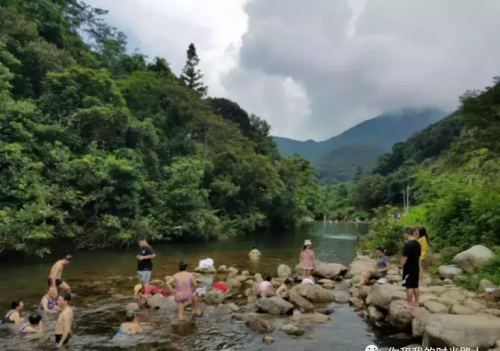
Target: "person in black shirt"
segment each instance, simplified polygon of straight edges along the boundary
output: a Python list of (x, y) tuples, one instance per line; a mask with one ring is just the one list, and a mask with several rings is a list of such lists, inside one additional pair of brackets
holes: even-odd
[(414, 235), (414, 231), (410, 228), (405, 228), (404, 235), (407, 241), (404, 246), (400, 263), (400, 267), (403, 271), (402, 276), (402, 284), (407, 290), (407, 308), (415, 306), (419, 306), (419, 280), (421, 247)]
[(138, 279), (142, 286), (144, 287), (148, 285), (150, 280), (153, 266), (152, 259), (155, 259), (155, 254), (151, 246), (149, 246), (145, 239), (141, 238), (138, 243), (140, 247), (139, 255), (136, 256), (138, 261), (137, 268)]

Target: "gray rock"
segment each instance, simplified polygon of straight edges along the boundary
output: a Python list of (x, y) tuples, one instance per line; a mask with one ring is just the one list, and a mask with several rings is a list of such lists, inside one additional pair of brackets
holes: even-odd
[(353, 308), (359, 309), (364, 307), (364, 302), (361, 300), (355, 297), (351, 297), (349, 301), (355, 307)]
[(294, 292), (292, 292), (290, 298), (290, 302), (294, 305), (302, 312), (310, 312), (314, 311), (314, 308), (311, 302), (308, 301), (308, 300)]
[(450, 312), (451, 314), (460, 315), (472, 315), (476, 313), (477, 312), (472, 309), (464, 306), (458, 305), (453, 305)]
[(227, 267), (226, 265), (223, 265), (219, 266), (219, 267), (217, 271), (220, 273), (227, 273), (228, 271)]
[(293, 313), (293, 305), (290, 303), (278, 297), (272, 297), (270, 298), (262, 298), (257, 301), (257, 308), (262, 311), (274, 315), (285, 315)]
[(379, 309), (388, 311), (390, 306), (391, 302), (398, 300), (406, 300), (406, 292), (400, 289), (397, 286), (388, 284), (376, 284), (371, 291), (367, 298), (366, 304), (373, 305)]
[(449, 309), (449, 307), (443, 304), (436, 301), (429, 301), (424, 304), (425, 308), (431, 312), (432, 313), (448, 313)]
[(332, 291), (324, 289), (319, 285), (314, 285), (298, 284), (291, 289), (291, 293), (299, 295), (305, 298), (311, 302), (331, 302), (336, 300), (336, 298)]
[(468, 300), (466, 300), (463, 304), (463, 306), (471, 309), (477, 312), (485, 309), (486, 307), (478, 302), (470, 299)]
[(215, 315), (220, 316), (231, 315), (233, 312), (233, 308), (232, 310), (231, 306), (224, 304), (220, 304), (216, 309), (214, 312)]
[(129, 303), (128, 305), (127, 303), (125, 310), (126, 308), (126, 311), (136, 312), (140, 310), (139, 304), (137, 303)]
[(291, 318), (292, 322), (299, 323), (320, 324), (326, 324), (330, 322), (331, 321), (330, 317), (327, 316), (322, 314), (317, 313), (313, 313), (311, 314), (307, 314), (295, 315)]
[(350, 295), (348, 291), (336, 290), (335, 290), (331, 292), (335, 297), (335, 302), (340, 303), (349, 303), (350, 299)]
[(263, 341), (264, 343), (270, 345), (268, 344), (273, 344), (274, 340), (273, 338), (269, 336), (265, 336), (263, 339)]
[(385, 315), (375, 307), (373, 306), (369, 306), (368, 309), (368, 315), (371, 320), (376, 321), (380, 321), (384, 319)]
[(246, 276), (248, 277), (250, 274), (251, 273), (247, 270), (243, 270), (245, 271), (242, 271), (241, 275)]
[(148, 298), (148, 302), (149, 307), (158, 309), (163, 310), (175, 311), (177, 309), (177, 305), (173, 296), (168, 297), (164, 297), (160, 294), (156, 294)]
[(429, 314), (430, 312), (423, 308), (419, 307), (415, 307), (410, 309), (406, 307), (406, 301), (397, 300), (392, 302), (391, 302), (389, 310), (389, 321), (392, 326), (400, 330), (409, 330), (411, 326), (412, 322), (416, 315), (423, 314)]
[(500, 320), (495, 317), (492, 319), (483, 315), (456, 315), (432, 314), (429, 318), (426, 328), (426, 333), (423, 345), (446, 345), (449, 347), (466, 347), (474, 349), (486, 350), (495, 346), (496, 341), (500, 339)]
[(217, 305), (221, 304), (226, 300), (227, 296), (222, 291), (215, 289), (211, 289), (213, 290), (208, 291), (205, 296), (204, 299), (205, 303), (206, 303), (210, 305)]
[(240, 289), (242, 284), (240, 280), (233, 278), (229, 278), (231, 279), (227, 279), (226, 286), (227, 284), (228, 291), (230, 291), (232, 293), (238, 293)]
[(250, 315), (245, 315), (242, 317), (245, 322), (245, 325), (251, 329), (258, 332), (263, 333), (270, 333), (274, 331), (275, 327), (270, 323), (266, 320), (254, 314), (248, 314)]
[(284, 264), (280, 264), (278, 267), (277, 272), (279, 278), (284, 278), (284, 279), (293, 277), (292, 276), (292, 269), (288, 266)]
[(463, 273), (463, 270), (459, 268), (450, 267), (446, 266), (440, 266), (438, 269), (438, 275), (443, 279), (453, 279), (454, 277)]
[(412, 333), (413, 337), (418, 338), (420, 338), (424, 336), (426, 326), (431, 315), (432, 314), (427, 314), (421, 313), (416, 315), (412, 322)]
[(486, 292), (488, 288), (489, 289), (495, 289), (497, 288), (495, 284), (494, 284), (488, 280), (484, 279), (483, 278), (480, 282), (479, 286), (479, 290), (482, 292)]
[(304, 334), (305, 332), (305, 330), (299, 325), (293, 324), (289, 324), (284, 326), (280, 329), (286, 334), (289, 335), (300, 336)]
[(469, 249), (458, 254), (453, 258), (453, 262), (459, 267), (463, 270), (468, 273), (473, 273), (474, 269), (481, 267), (487, 259), (494, 257), (494, 253), (488, 248), (482, 245), (475, 245)]

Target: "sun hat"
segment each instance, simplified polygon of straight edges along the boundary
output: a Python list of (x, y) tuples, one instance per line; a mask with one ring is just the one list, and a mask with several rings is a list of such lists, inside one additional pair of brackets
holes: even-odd
[(309, 240), (305, 240), (304, 245), (312, 245), (312, 242)]
[(136, 296), (143, 287), (141, 284), (137, 284), (134, 288), (134, 293)]

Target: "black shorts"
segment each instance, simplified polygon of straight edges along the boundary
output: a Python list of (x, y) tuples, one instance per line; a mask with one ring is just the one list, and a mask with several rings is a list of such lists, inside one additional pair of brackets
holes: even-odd
[[(61, 284), (65, 282), (61, 279), (56, 279), (55, 282), (55, 286), (57, 287), (61, 285)], [(51, 280), (49, 277), (48, 282), (49, 288), (51, 285)]]
[(402, 285), (408, 289), (415, 289), (419, 287), (419, 271), (417, 270), (418, 271), (404, 272), (403, 271), (402, 281)]
[[(61, 339), (62, 339), (62, 335), (60, 334), (55, 334), (55, 341), (56, 343), (60, 343)], [(70, 339), (71, 338), (71, 334), (68, 334), (68, 336), (64, 342), (63, 345), (66, 345)]]

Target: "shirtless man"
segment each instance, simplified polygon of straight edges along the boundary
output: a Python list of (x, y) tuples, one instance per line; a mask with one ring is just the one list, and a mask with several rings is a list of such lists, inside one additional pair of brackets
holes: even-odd
[(71, 337), (71, 330), (74, 316), (73, 311), (69, 304), (71, 298), (71, 294), (67, 292), (63, 292), (57, 299), (58, 307), (62, 310), (58, 318), (55, 329), (55, 341), (58, 345), (59, 348), (63, 345), (66, 345)]
[(58, 261), (53, 265), (49, 276), (48, 283), (49, 287), (61, 287), (62, 290), (66, 292), (71, 292), (70, 286), (61, 279), (63, 268), (67, 265), (71, 263), (72, 256), (68, 255), (63, 259)]

